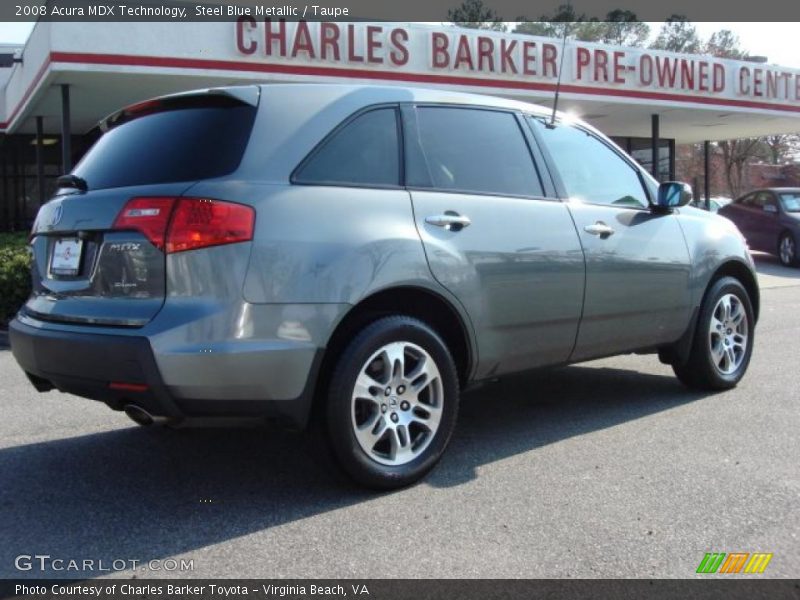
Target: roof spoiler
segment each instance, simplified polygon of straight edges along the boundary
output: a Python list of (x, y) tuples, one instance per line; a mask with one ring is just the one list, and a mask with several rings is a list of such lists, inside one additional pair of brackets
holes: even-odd
[(205, 96), (213, 96), (229, 98), (254, 107), (258, 106), (260, 95), (260, 87), (255, 85), (244, 86), (226, 87), (195, 90), (158, 97), (127, 106), (110, 114), (98, 122), (97, 126), (101, 132), (105, 132), (124, 116), (145, 111), (150, 107), (165, 101), (176, 100), (184, 98), (193, 98)]

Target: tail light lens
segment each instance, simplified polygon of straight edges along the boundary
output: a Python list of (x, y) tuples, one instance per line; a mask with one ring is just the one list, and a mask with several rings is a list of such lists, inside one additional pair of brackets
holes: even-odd
[(170, 197), (137, 197), (129, 200), (118, 215), (113, 225), (113, 229), (126, 230), (137, 230), (144, 234), (153, 245), (160, 249), (164, 248), (166, 232), (175, 199)]
[(253, 208), (243, 205), (215, 200), (191, 198), (179, 198), (167, 235), (166, 251), (170, 253), (211, 246), (252, 240), (255, 217)]
[(199, 198), (179, 198), (137, 197), (128, 201), (114, 223), (113, 229), (131, 229), (140, 231), (157, 247), (171, 253), (219, 245), (252, 240), (256, 213), (252, 207), (224, 201)]

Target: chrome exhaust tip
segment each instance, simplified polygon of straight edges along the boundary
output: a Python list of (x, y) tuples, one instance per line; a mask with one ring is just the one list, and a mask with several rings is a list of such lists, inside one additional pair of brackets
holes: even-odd
[(151, 426), (159, 420), (166, 420), (162, 417), (155, 417), (138, 405), (130, 404), (124, 406), (124, 411), (127, 416), (136, 423), (142, 426)]
[(124, 407), (124, 411), (127, 416), (136, 423), (143, 426), (148, 426), (154, 424), (154, 419), (152, 415), (142, 408), (136, 405), (129, 404)]

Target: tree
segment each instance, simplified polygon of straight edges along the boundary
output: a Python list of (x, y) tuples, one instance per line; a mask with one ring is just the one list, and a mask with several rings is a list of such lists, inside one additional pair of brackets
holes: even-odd
[(658, 35), (650, 47), (654, 49), (664, 50), (683, 53), (700, 53), (703, 47), (703, 43), (698, 35), (696, 27), (691, 24), (684, 16), (678, 15), (672, 15), (662, 26)]
[(477, 29), (482, 29), (498, 31), (506, 31), (506, 26), (496, 12), (484, 4), (482, 0), (464, 0), (461, 5), (454, 9), (448, 9), (448, 18), (452, 24), (462, 27)]
[(746, 57), (748, 53), (741, 48), (738, 36), (729, 30), (723, 29), (712, 34), (708, 41), (705, 43), (704, 53), (720, 58), (740, 59)]
[(579, 41), (600, 42), (619, 45), (641, 47), (649, 37), (649, 26), (645, 23), (637, 21), (635, 13), (622, 10), (614, 10), (608, 13), (603, 21), (577, 13), (572, 5), (566, 4), (560, 6), (554, 15), (541, 15), (538, 21), (525, 21), (525, 17), (521, 17), (513, 33), (518, 33), (548, 37), (557, 37), (570, 36)]
[(642, 47), (648, 39), (650, 32), (650, 28), (646, 23), (637, 21), (635, 13), (625, 10), (614, 10), (607, 13), (606, 21), (600, 23), (601, 37), (600, 41), (611, 44), (634, 47)]
[(589, 22), (589, 20), (585, 14), (577, 14), (572, 4), (564, 4), (559, 6), (555, 14), (550, 16), (546, 15), (541, 15), (538, 21), (527, 21), (524, 16), (517, 19), (518, 23), (513, 32), (515, 33), (525, 34), (546, 37), (553, 37), (560, 38), (566, 35), (570, 35), (584, 23)]
[(757, 158), (763, 149), (761, 138), (744, 138), (740, 139), (721, 141), (716, 144), (722, 155), (724, 171), (730, 194), (734, 198), (739, 197), (745, 190), (747, 186), (746, 175), (747, 171), (746, 166)]
[(761, 137), (764, 148), (765, 158), (770, 164), (777, 165), (797, 160), (800, 155), (800, 134), (779, 134)]
[(714, 32), (706, 42), (702, 41), (699, 36), (695, 27), (683, 15), (672, 15), (662, 26), (658, 35), (650, 47), (654, 49), (666, 50), (675, 52), (708, 54), (720, 58), (740, 59), (746, 57), (748, 53), (741, 48), (738, 36), (730, 30), (725, 29)]
[[(688, 182), (692, 185), (695, 197), (701, 199), (705, 199), (705, 177), (706, 173), (704, 143), (699, 143), (676, 145), (675, 149), (676, 155), (675, 160), (676, 180)], [(708, 170), (708, 183), (710, 196), (730, 196), (729, 190), (721, 153), (716, 143), (711, 143)]]

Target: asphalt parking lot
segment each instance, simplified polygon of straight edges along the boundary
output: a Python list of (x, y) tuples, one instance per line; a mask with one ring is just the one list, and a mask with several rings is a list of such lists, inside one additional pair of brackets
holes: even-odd
[(465, 396), (456, 436), (440, 466), (422, 485), (384, 495), (352, 488), (335, 470), (314, 437), (262, 428), (181, 430), (143, 429), (97, 403), (57, 393), (39, 394), (29, 385), (6, 349), (0, 352), (0, 577), (95, 577), (109, 572), (16, 571), (16, 556), (41, 553), (66, 560), (141, 561), (181, 558), (193, 561), (192, 571), (122, 570), (122, 577), (483, 577), (692, 577), (705, 552), (770, 552), (775, 554), (763, 577), (797, 577), (800, 558), (800, 422), (798, 372), (800, 353), (800, 270), (783, 269), (771, 258), (759, 257), (763, 310), (749, 373), (737, 389), (720, 394), (690, 394), (654, 356), (625, 356), (544, 372), (486, 386)]

